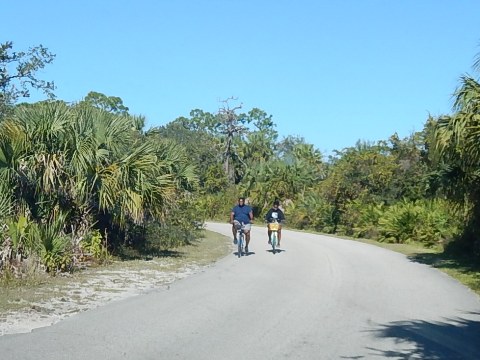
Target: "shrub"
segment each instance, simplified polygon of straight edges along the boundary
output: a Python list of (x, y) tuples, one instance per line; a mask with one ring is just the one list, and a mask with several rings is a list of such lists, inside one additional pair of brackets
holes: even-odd
[(413, 202), (409, 202), (404, 200), (404, 201), (398, 203), (387, 207), (384, 213), (380, 217), (378, 222), (379, 224), (379, 236), (378, 240), (382, 242), (407, 243), (414, 240), (414, 236), (415, 228), (417, 227), (419, 218), (418, 208)]
[(379, 229), (379, 241), (399, 243), (419, 242), (427, 246), (433, 246), (441, 244), (455, 236), (460, 231), (461, 225), (457, 216), (453, 213), (452, 208), (445, 200), (425, 200), (414, 202), (409, 202), (405, 200), (385, 208), (384, 212), (380, 217), (378, 221)]
[(292, 227), (300, 229), (311, 229), (323, 232), (332, 233), (334, 228), (333, 210), (333, 206), (320, 196), (312, 195), (299, 200), (295, 203), (289, 204), (285, 211), (288, 223)]
[[(350, 215), (350, 219), (354, 219), (352, 227), (353, 236), (357, 238), (361, 238), (376, 239), (379, 237), (379, 220), (383, 213), (385, 208), (383, 203), (379, 204), (373, 204), (363, 205), (363, 204), (355, 206), (356, 216), (354, 214)], [(349, 209), (351, 207), (346, 207)]]

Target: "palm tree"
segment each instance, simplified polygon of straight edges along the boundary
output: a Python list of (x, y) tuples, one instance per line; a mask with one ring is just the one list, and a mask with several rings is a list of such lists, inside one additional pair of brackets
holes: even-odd
[(437, 162), (444, 168), (443, 173), (448, 195), (466, 208), (467, 212), (467, 226), (463, 238), (472, 246), (477, 246), (471, 241), (480, 230), (480, 149), (479, 145), (480, 141), (480, 84), (469, 75), (461, 77), (460, 85), (454, 93), (454, 115), (440, 117), (436, 124), (434, 132), (434, 151)]
[[(164, 219), (167, 209), (174, 205), (183, 192), (195, 189), (197, 180), (195, 170), (185, 153), (179, 146), (146, 136), (138, 129), (139, 119), (127, 114), (112, 114), (85, 104), (71, 106), (61, 102), (46, 102), (25, 106), (19, 106), (14, 115), (0, 123), (0, 178), (7, 188), (0, 197), (3, 213), (7, 215), (12, 203), (16, 209), (16, 216), (25, 215), (35, 224), (32, 230), (39, 226), (39, 234), (43, 226), (80, 237), (88, 233), (94, 225), (109, 233), (114, 227), (126, 232), (130, 224), (143, 225), (147, 219)], [(59, 218), (63, 219), (61, 228), (51, 225)], [(58, 238), (66, 239), (61, 233)]]

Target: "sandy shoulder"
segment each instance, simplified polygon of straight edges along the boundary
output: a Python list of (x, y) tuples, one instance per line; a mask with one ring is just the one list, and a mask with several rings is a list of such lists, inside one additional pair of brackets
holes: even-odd
[(167, 265), (165, 270), (149, 269), (148, 267), (131, 269), (99, 270), (82, 283), (73, 280), (66, 285), (62, 287), (61, 296), (52, 297), (45, 301), (34, 303), (25, 302), (25, 306), (21, 310), (4, 312), (0, 312), (0, 336), (19, 333), (26, 333), (41, 327), (49, 326), (78, 313), (99, 307), (110, 302), (138, 295), (153, 289), (165, 287), (177, 280), (199, 271), (208, 265), (199, 265), (190, 263), (174, 270), (169, 269)]

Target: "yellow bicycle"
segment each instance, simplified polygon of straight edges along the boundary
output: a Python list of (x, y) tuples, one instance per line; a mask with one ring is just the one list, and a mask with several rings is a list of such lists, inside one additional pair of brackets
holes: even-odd
[(275, 221), (268, 223), (268, 228), (270, 231), (271, 232), (270, 237), (270, 242), (272, 247), (272, 251), (274, 255), (275, 254), (277, 250), (276, 247), (278, 243), (278, 232), (280, 225), (280, 224), (276, 219), (273, 220)]

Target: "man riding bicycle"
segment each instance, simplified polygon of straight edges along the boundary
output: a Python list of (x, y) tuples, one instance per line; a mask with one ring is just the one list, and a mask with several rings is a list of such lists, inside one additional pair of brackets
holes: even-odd
[[(278, 246), (280, 246), (281, 236), (281, 222), (285, 220), (285, 216), (283, 212), (279, 207), (279, 201), (275, 200), (272, 207), (267, 213), (265, 216), (265, 220), (269, 223), (276, 221), (279, 223), (278, 228)], [(268, 244), (271, 244), (271, 231), (268, 227)]]
[(238, 197), (238, 203), (232, 210), (230, 216), (230, 222), (232, 225), (232, 231), (234, 239), (234, 244), (237, 244), (237, 238), (236, 240), (237, 230), (235, 226), (234, 221), (238, 221), (242, 224), (245, 235), (246, 244), (245, 251), (248, 255), (248, 247), (250, 240), (250, 236), (251, 224), (253, 221), (253, 212), (250, 206), (245, 204), (245, 197)]

